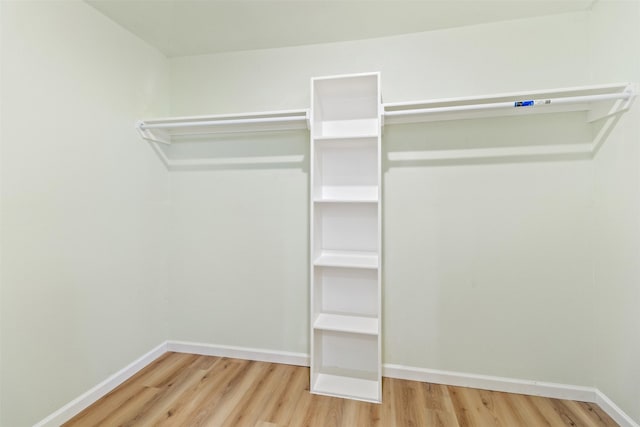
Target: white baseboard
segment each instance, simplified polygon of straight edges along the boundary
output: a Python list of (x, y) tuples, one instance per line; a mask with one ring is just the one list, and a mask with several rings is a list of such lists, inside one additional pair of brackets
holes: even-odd
[(595, 403), (622, 427), (640, 427), (637, 423), (603, 393), (595, 387), (588, 387), (510, 378), (428, 369), (389, 364), (383, 364), (383, 376), (394, 378), (456, 386), (512, 393), (516, 393), (551, 398), (571, 400)]
[[(447, 371), (388, 364), (383, 364), (383, 376), (393, 378), (505, 392), (596, 403), (622, 427), (640, 427), (638, 424), (597, 388), (509, 378)], [(125, 381), (165, 352), (176, 352), (234, 358), (309, 367), (310, 359), (308, 354), (261, 349), (200, 343), (177, 341), (166, 341), (63, 407), (38, 423), (33, 427), (53, 427), (64, 423)]]
[(137, 359), (124, 368), (115, 373), (100, 383), (34, 425), (34, 427), (57, 427), (69, 420), (86, 408), (107, 394), (167, 351), (166, 348), (166, 341), (159, 345)]
[(622, 410), (611, 400), (603, 393), (599, 390), (596, 390), (596, 398), (595, 402), (602, 409), (622, 427), (640, 427), (640, 425), (637, 423)]
[(167, 341), (167, 351), (213, 356), (234, 358), (284, 364), (300, 366), (309, 366), (310, 360), (309, 355), (305, 353), (299, 353), (240, 347), (189, 342), (177, 341)]
[(552, 398), (591, 402), (595, 402), (595, 388), (591, 387), (578, 386), (510, 378), (430, 369), (410, 367), (399, 365), (383, 364), (383, 376), (394, 378), (473, 388), (503, 392), (524, 394)]

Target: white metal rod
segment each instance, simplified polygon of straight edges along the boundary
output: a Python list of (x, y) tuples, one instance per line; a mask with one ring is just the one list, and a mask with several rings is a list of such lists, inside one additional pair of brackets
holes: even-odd
[(248, 124), (271, 123), (295, 121), (306, 121), (307, 119), (306, 115), (304, 116), (269, 117), (265, 118), (233, 119), (222, 120), (200, 121), (175, 123), (141, 124), (139, 128), (143, 130), (152, 129), (174, 128), (191, 127), (198, 127), (222, 125), (235, 125)]
[(445, 107), (438, 107), (406, 110), (388, 111), (383, 112), (385, 116), (399, 116), (425, 114), (465, 111), (496, 109), (523, 108), (576, 103), (621, 99), (628, 99), (635, 93), (629, 92), (621, 92), (623, 93), (592, 95), (558, 98), (530, 100), (498, 102), (494, 103), (462, 105)]
[(232, 130), (226, 129), (208, 130), (206, 129), (198, 131), (176, 132), (171, 132), (171, 137), (182, 137), (203, 135), (216, 134), (239, 134), (251, 132), (251, 133), (264, 132), (272, 132), (292, 130), (300, 130), (304, 128), (292, 126), (287, 126), (285, 127), (281, 126), (276, 129), (272, 128), (266, 128), (252, 129), (249, 131), (245, 128), (246, 129), (241, 128)]

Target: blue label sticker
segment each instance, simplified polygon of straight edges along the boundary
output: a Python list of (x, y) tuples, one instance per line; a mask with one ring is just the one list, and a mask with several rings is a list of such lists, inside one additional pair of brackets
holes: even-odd
[(521, 107), (534, 106), (534, 100), (526, 100), (524, 101), (517, 101), (514, 103), (514, 107)]

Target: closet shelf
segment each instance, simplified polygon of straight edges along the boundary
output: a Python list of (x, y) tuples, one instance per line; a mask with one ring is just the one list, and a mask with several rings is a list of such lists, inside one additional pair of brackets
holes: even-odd
[(328, 185), (320, 187), (316, 190), (316, 194), (314, 198), (314, 202), (335, 202), (358, 203), (363, 203), (378, 202), (378, 196), (379, 190), (378, 186), (374, 185), (329, 186)]
[(374, 269), (378, 268), (378, 260), (379, 258), (377, 252), (338, 251), (327, 250), (323, 250), (320, 254), (314, 261), (314, 266), (337, 267), (363, 268)]
[(379, 135), (376, 133), (362, 133), (360, 134), (347, 135), (323, 136), (315, 136), (314, 139), (316, 141), (338, 141), (336, 142), (345, 141), (354, 141), (372, 139), (375, 141)]
[(360, 198), (343, 198), (336, 197), (332, 198), (315, 198), (313, 203), (328, 203), (326, 204), (333, 203), (355, 203), (353, 204), (362, 203), (378, 203), (377, 197), (373, 197), (367, 198), (364, 197)]
[(588, 112), (587, 120), (591, 122), (627, 110), (638, 92), (637, 84), (627, 83), (535, 91), (511, 93), (482, 96), (394, 103), (383, 104), (383, 114), (384, 124), (393, 124), (468, 119), (503, 116), (510, 116), (534, 113), (548, 113), (582, 111)]
[(342, 396), (358, 400), (373, 402), (379, 402), (379, 385), (378, 381), (359, 378), (350, 376), (334, 375), (323, 373), (319, 373), (316, 380), (313, 388), (315, 393), (333, 396)]
[(297, 130), (307, 130), (309, 126), (308, 121), (308, 109), (294, 110), (204, 116), (166, 118), (142, 120), (136, 123), (136, 127), (142, 138), (150, 141), (169, 144), (177, 137), (183, 137), (216, 134), (266, 132)]
[(321, 313), (316, 318), (314, 324), (314, 328), (324, 330), (342, 332), (373, 335), (377, 335), (379, 330), (379, 325), (378, 318), (370, 317)]

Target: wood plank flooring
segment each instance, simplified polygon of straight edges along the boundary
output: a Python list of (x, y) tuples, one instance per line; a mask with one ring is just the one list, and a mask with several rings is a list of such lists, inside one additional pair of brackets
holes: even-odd
[(227, 427), (334, 426), (357, 427), (431, 426), (438, 427), (494, 426), (505, 427), (534, 426), (617, 426), (615, 422), (595, 404), (488, 391), (387, 378), (383, 378), (383, 404), (374, 404), (309, 394), (309, 369), (303, 367), (225, 358), (176, 353), (166, 353), (126, 382), (72, 419), (63, 426), (204, 426)]

